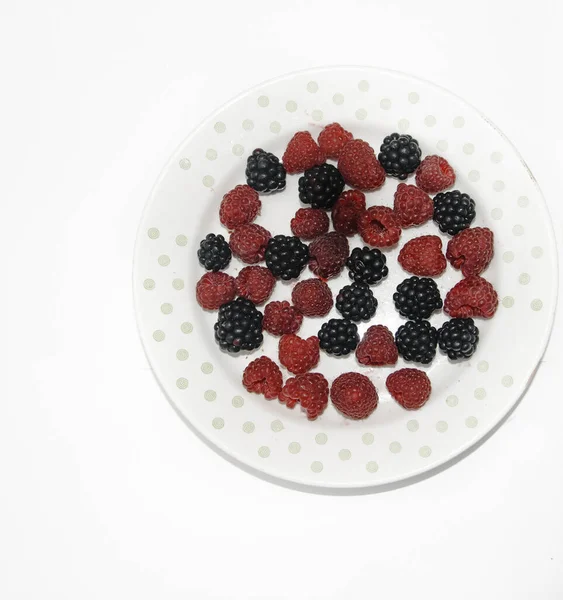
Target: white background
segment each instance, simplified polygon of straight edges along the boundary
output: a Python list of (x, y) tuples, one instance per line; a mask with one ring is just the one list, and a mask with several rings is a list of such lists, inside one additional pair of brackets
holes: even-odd
[(522, 153), (545, 193), (561, 248), (563, 140), (560, 25), (563, 13), (559, 0), (540, 0), (521, 4), (513, 0), (339, 1), (153, 1), (41, 2), (0, 0), (0, 172), (2, 176), (0, 226), (0, 304), (2, 309), (0, 387), (0, 598), (5, 599), (312, 599), (559, 599), (563, 597), (563, 402), (561, 398), (562, 314), (558, 314), (549, 349), (528, 393), (511, 417), (489, 440), (452, 467), (418, 483), (377, 494), (344, 497), (308, 494), (268, 483), (233, 466), (200, 442), (171, 410), (152, 375), (137, 337), (131, 297), (131, 260), (137, 225), (148, 192), (171, 151), (203, 117), (243, 89), (288, 71), (327, 64), (368, 64), (406, 71), (445, 86), (482, 110), (504, 131)]

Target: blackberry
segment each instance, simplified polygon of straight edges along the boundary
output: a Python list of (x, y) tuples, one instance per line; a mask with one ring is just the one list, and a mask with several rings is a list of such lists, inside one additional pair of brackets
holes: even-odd
[(331, 319), (326, 323), (324, 323), (318, 333), (318, 337), (320, 342), (320, 348), (329, 354), (340, 356), (347, 355), (355, 350), (359, 342), (359, 336), (357, 326), (347, 319)]
[(299, 277), (302, 270), (309, 260), (309, 248), (298, 237), (294, 236), (276, 235), (268, 241), (265, 252), (265, 258), (266, 264), (275, 277), (279, 277), (284, 280), (289, 280)]
[(472, 318), (455, 318), (446, 321), (438, 331), (438, 340), (440, 349), (452, 360), (471, 357), (474, 353), (477, 347), (479, 339), (479, 331)]
[(360, 282), (355, 282), (342, 288), (339, 292), (336, 298), (336, 309), (344, 318), (354, 322), (367, 321), (375, 315), (378, 304), (368, 284)]
[(200, 243), (200, 247), (197, 252), (198, 258), (201, 265), (207, 270), (217, 272), (227, 267), (232, 257), (232, 253), (228, 243), (222, 235), (216, 235), (210, 232)]
[(378, 156), (379, 161), (388, 175), (403, 180), (417, 169), (421, 161), (421, 150), (418, 144), (417, 140), (406, 134), (393, 133), (385, 137)]
[(242, 350), (252, 350), (259, 347), (263, 342), (262, 325), (263, 315), (250, 300), (240, 297), (219, 307), (217, 322), (214, 326), (215, 338), (221, 349), (226, 350), (231, 353), (237, 353)]
[(428, 277), (421, 277), (413, 276), (406, 279), (396, 287), (397, 291), (393, 295), (395, 306), (401, 315), (410, 319), (418, 320), (429, 318), (432, 313), (442, 307), (443, 303), (436, 282)]
[(345, 184), (344, 180), (340, 172), (334, 165), (328, 164), (324, 164), (310, 168), (305, 171), (304, 175), (300, 177), (298, 184), (300, 201), (306, 204), (310, 204), (312, 208), (331, 209), (342, 192)]
[(433, 219), (438, 225), (441, 231), (453, 236), (464, 229), (468, 228), (476, 216), (475, 207), (475, 202), (469, 195), (456, 190), (436, 194), (434, 198), (434, 208)]
[(425, 364), (429, 363), (435, 358), (438, 335), (436, 329), (427, 321), (423, 320), (421, 321), (408, 321), (404, 324), (400, 326), (395, 335), (395, 341), (399, 354), (407, 361), (411, 361)]
[(352, 252), (347, 260), (346, 265), (349, 271), (349, 276), (351, 280), (372, 285), (384, 278), (388, 275), (388, 268), (386, 265), (386, 256), (378, 249), (365, 246), (362, 248), (354, 248)]
[(286, 185), (286, 171), (283, 165), (275, 155), (259, 148), (254, 150), (247, 160), (247, 165), (245, 174), (248, 185), (260, 193), (269, 193), (283, 190)]

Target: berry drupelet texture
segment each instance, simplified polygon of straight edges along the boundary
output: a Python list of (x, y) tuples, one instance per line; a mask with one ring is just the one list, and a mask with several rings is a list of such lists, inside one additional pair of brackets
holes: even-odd
[(434, 208), (433, 219), (438, 225), (441, 231), (452, 236), (469, 227), (476, 216), (474, 200), (467, 194), (456, 190), (440, 193), (434, 197)]
[(396, 308), (402, 316), (412, 320), (427, 319), (436, 310), (442, 308), (443, 303), (436, 282), (430, 278), (414, 276), (406, 279), (397, 286), (397, 291), (394, 293), (393, 298)]
[(320, 342), (320, 348), (329, 354), (340, 356), (348, 355), (355, 350), (359, 342), (359, 336), (357, 326), (347, 319), (331, 319), (326, 323), (324, 323), (318, 333), (318, 337)]
[(395, 335), (395, 342), (399, 353), (405, 360), (425, 364), (430, 363), (435, 357), (438, 338), (436, 329), (427, 321), (423, 320), (421, 321), (410, 321), (400, 326)]
[(226, 268), (231, 261), (232, 253), (228, 243), (222, 235), (216, 235), (210, 232), (200, 243), (200, 247), (197, 252), (198, 258), (200, 263), (206, 270), (216, 272)]
[(262, 325), (263, 315), (250, 300), (240, 297), (223, 305), (219, 309), (217, 321), (214, 327), (215, 331), (215, 338), (221, 349), (233, 353), (237, 353), (243, 350), (249, 351), (259, 347), (263, 342)]
[(385, 138), (380, 148), (378, 159), (388, 175), (404, 180), (419, 167), (421, 156), (421, 150), (417, 140), (406, 134), (393, 133)]
[(273, 154), (259, 148), (254, 150), (247, 160), (246, 175), (247, 184), (259, 193), (267, 194), (273, 192), (285, 189), (286, 183), (286, 169), (277, 157)]
[(265, 256), (266, 264), (274, 276), (278, 277), (284, 280), (290, 280), (298, 277), (309, 260), (309, 250), (307, 245), (300, 241), (298, 237), (294, 236), (276, 235), (268, 241), (265, 252)]
[(471, 357), (476, 350), (479, 339), (479, 331), (472, 318), (455, 318), (446, 321), (438, 331), (438, 342), (441, 351), (447, 354), (451, 360), (466, 359)]
[(360, 282), (355, 282), (351, 284), (343, 287), (339, 292), (336, 298), (336, 309), (344, 318), (355, 322), (364, 321), (368, 321), (375, 315), (378, 304), (368, 284)]
[(329, 210), (333, 207), (343, 190), (345, 185), (344, 180), (340, 172), (334, 165), (328, 164), (324, 164), (308, 169), (300, 179), (298, 183), (300, 201), (311, 206), (317, 208)]
[(354, 248), (352, 252), (347, 260), (346, 265), (349, 271), (349, 276), (351, 280), (372, 285), (387, 277), (388, 273), (388, 268), (386, 265), (386, 256), (378, 249), (365, 246), (362, 248)]

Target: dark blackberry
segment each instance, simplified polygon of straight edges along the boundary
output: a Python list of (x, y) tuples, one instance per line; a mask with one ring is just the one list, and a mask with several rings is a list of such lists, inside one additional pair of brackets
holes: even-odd
[(375, 315), (378, 304), (368, 284), (359, 282), (355, 282), (342, 288), (339, 292), (336, 298), (336, 309), (344, 318), (356, 322), (363, 321), (367, 321)]
[(450, 359), (454, 360), (471, 357), (474, 353), (477, 347), (479, 339), (479, 331), (472, 318), (455, 318), (446, 321), (438, 331), (438, 336), (439, 346), (442, 351), (447, 354)]
[(320, 342), (320, 348), (329, 354), (340, 356), (347, 355), (355, 350), (359, 342), (359, 336), (357, 326), (347, 319), (331, 319), (326, 323), (324, 323), (318, 333), (318, 337)]
[(354, 248), (352, 252), (347, 260), (346, 265), (349, 271), (349, 276), (351, 280), (368, 284), (373, 285), (388, 275), (388, 268), (386, 265), (386, 256), (378, 249), (365, 246), (362, 248)]
[(266, 264), (274, 276), (278, 277), (284, 280), (289, 280), (299, 277), (302, 270), (309, 260), (309, 250), (307, 245), (302, 242), (298, 237), (294, 236), (276, 235), (269, 240), (265, 251), (265, 258)]
[(454, 235), (470, 226), (476, 215), (475, 208), (475, 202), (469, 195), (456, 190), (438, 193), (434, 198), (434, 208), (433, 219), (438, 225), (441, 231), (450, 235)]
[(344, 180), (340, 172), (334, 165), (328, 164), (324, 164), (308, 169), (299, 179), (298, 185), (299, 191), (299, 197), (301, 201), (306, 204), (310, 204), (313, 208), (318, 208), (327, 210), (331, 209), (342, 192), (345, 184)]
[(286, 171), (283, 165), (275, 155), (259, 148), (254, 150), (247, 160), (247, 165), (245, 174), (248, 185), (260, 193), (266, 194), (285, 189), (286, 183)]
[(222, 235), (216, 235), (210, 232), (200, 243), (200, 247), (197, 252), (198, 258), (201, 265), (207, 270), (217, 272), (227, 267), (232, 257), (232, 253), (228, 243)]
[(250, 300), (240, 297), (219, 307), (217, 322), (214, 327), (215, 333), (215, 339), (221, 348), (231, 353), (237, 353), (242, 350), (252, 350), (259, 347), (263, 342), (262, 325), (263, 315)]
[(406, 179), (409, 174), (414, 172), (420, 164), (421, 154), (421, 150), (418, 144), (417, 140), (406, 134), (393, 133), (385, 138), (381, 146), (378, 159), (388, 175), (402, 180)]
[(393, 295), (395, 306), (401, 315), (410, 319), (418, 320), (429, 318), (432, 313), (442, 307), (443, 303), (436, 283), (432, 278), (412, 276), (406, 279), (396, 287), (397, 291)]
[(407, 361), (411, 361), (426, 364), (430, 363), (435, 357), (438, 338), (437, 330), (427, 321), (423, 320), (421, 321), (408, 321), (404, 324), (400, 326), (395, 335), (395, 341), (399, 354)]

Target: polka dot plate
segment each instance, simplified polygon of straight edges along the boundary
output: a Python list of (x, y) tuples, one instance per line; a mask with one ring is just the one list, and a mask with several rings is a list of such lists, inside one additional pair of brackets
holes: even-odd
[[(281, 77), (242, 94), (205, 120), (179, 147), (157, 180), (142, 217), (134, 259), (134, 292), (140, 335), (155, 375), (175, 408), (200, 435), (250, 470), (302, 485), (335, 488), (373, 487), (410, 478), (445, 463), (472, 446), (504, 418), (527, 387), (545, 349), (552, 325), (557, 289), (557, 257), (550, 218), (537, 183), (516, 149), (487, 118), (456, 96), (432, 84), (407, 75), (372, 68), (338, 67), (302, 72)], [(316, 138), (323, 125), (336, 121), (377, 149), (385, 135), (395, 131), (409, 133), (419, 141), (424, 155), (438, 153), (446, 157), (458, 174), (455, 188), (468, 193), (476, 200), (477, 216), (474, 225), (491, 227), (495, 235), (495, 259), (484, 274), (499, 292), (500, 306), (493, 320), (476, 319), (481, 334), (478, 350), (471, 359), (454, 365), (441, 353), (426, 369), (434, 387), (431, 399), (420, 411), (408, 412), (395, 403), (385, 388), (385, 379), (392, 369), (359, 367), (353, 355), (342, 360), (322, 354), (318, 370), (332, 380), (344, 371), (359, 370), (370, 377), (379, 391), (380, 405), (368, 419), (359, 422), (344, 419), (331, 405), (317, 421), (309, 422), (301, 411), (244, 391), (240, 376), (248, 362), (263, 354), (277, 358), (277, 340), (266, 333), (263, 346), (253, 354), (236, 356), (221, 353), (212, 336), (216, 313), (204, 312), (195, 301), (195, 284), (204, 272), (195, 255), (200, 241), (208, 232), (225, 233), (218, 220), (218, 208), (223, 195), (235, 185), (245, 183), (246, 157), (258, 146), (281, 156), (289, 139), (298, 130), (310, 130)], [(397, 263), (397, 252), (406, 241), (424, 233), (440, 234), (433, 222), (404, 231), (398, 248), (386, 251), (390, 277), (372, 288), (380, 305), (371, 324), (384, 323), (394, 332), (404, 320), (395, 310), (391, 298), (397, 284), (408, 276)], [(256, 221), (274, 233), (290, 234), (289, 221), (299, 206), (296, 176), (290, 176), (284, 193), (262, 197), (262, 211)], [(396, 181), (388, 178), (381, 190), (367, 195), (368, 204), (392, 205)], [(442, 297), (462, 276), (450, 266), (437, 280)], [(300, 335), (315, 335), (324, 319), (305, 319)], [(279, 282), (271, 299), (290, 299), (291, 285)], [(334, 293), (348, 282), (346, 272), (329, 283)], [(227, 272), (235, 275), (244, 265), (233, 258)], [(431, 323), (438, 327), (446, 318), (441, 312), (432, 316)], [(358, 236), (350, 239), (351, 248), (362, 244)], [(396, 368), (409, 366), (400, 358)], [(312, 276), (307, 269), (300, 278)], [(369, 324), (361, 324), (360, 335)]]

